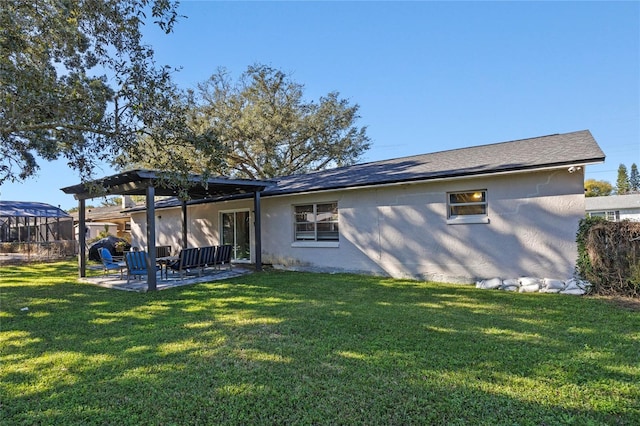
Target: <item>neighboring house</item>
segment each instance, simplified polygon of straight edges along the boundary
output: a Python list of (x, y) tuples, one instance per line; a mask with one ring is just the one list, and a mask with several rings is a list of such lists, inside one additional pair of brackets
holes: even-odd
[[(125, 210), (136, 206), (129, 196), (123, 196), (120, 205), (87, 208), (85, 213), (86, 219), (85, 230), (86, 240), (96, 239), (101, 232), (106, 232), (114, 236), (130, 240), (131, 236), (131, 218), (129, 212)], [(76, 211), (71, 214), (74, 221), (74, 231), (75, 239), (78, 239), (78, 226), (79, 213)]]
[[(577, 253), (575, 241), (578, 223), (585, 213), (584, 170), (586, 165), (604, 162), (605, 156), (589, 131), (579, 131), (362, 164), (301, 175), (278, 178), (261, 193), (261, 255), (263, 263), (287, 269), (363, 273), (452, 282), (472, 282), (479, 278), (531, 276), (566, 279), (573, 274)], [(232, 244), (236, 262), (254, 262), (254, 204), (252, 199), (235, 196), (215, 200), (199, 200), (188, 203), (188, 246)], [(181, 203), (170, 199), (155, 204), (155, 226), (156, 244), (173, 246), (176, 253), (181, 245)], [(146, 246), (146, 215), (144, 210), (131, 210), (132, 245)]]
[(585, 208), (587, 216), (592, 217), (603, 217), (610, 221), (616, 221), (629, 220), (640, 221), (640, 194), (627, 194), (623, 195), (619, 195), (596, 197), (587, 197), (585, 200)]
[[(101, 233), (106, 233), (111, 235), (118, 236), (122, 234), (118, 230), (118, 224), (111, 222), (87, 222), (85, 225), (85, 237), (87, 241), (91, 241), (99, 239)], [(75, 224), (74, 227), (74, 235), (76, 240), (78, 240), (79, 224)]]

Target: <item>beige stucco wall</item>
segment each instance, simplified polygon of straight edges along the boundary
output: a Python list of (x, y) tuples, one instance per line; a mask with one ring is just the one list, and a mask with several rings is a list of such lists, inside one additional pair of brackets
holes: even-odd
[[(352, 190), (334, 191), (292, 196), (262, 197), (262, 262), (292, 269), (359, 272), (451, 282), (472, 282), (479, 278), (532, 276), (565, 279), (572, 275), (577, 255), (575, 239), (579, 219), (584, 217), (583, 170), (570, 175), (565, 168), (547, 171)], [(292, 205), (320, 202), (338, 201), (340, 236), (340, 243), (322, 247), (294, 243)], [(189, 246), (219, 244), (219, 211), (253, 207), (253, 199), (233, 202), (189, 207)], [(467, 224), (447, 224), (446, 192), (487, 189), (489, 223)], [(181, 209), (157, 210), (157, 243), (180, 247), (181, 236), (180, 219)], [(134, 239), (144, 241), (145, 218), (143, 213), (133, 215), (132, 232)]]
[[(583, 177), (580, 172), (569, 174), (565, 168), (553, 171), (407, 185), (381, 188), (263, 199), (263, 262), (304, 269), (358, 271), (401, 277), (408, 277), (455, 282), (472, 282), (479, 278), (532, 276), (568, 278), (572, 275), (577, 255), (575, 237), (579, 219), (584, 215)], [(340, 247), (293, 247), (292, 204), (337, 201), (339, 207)], [(487, 189), (489, 224), (447, 224), (446, 192)]]
[[(187, 247), (196, 247), (219, 244), (220, 240), (219, 212), (226, 211), (247, 209), (254, 205), (252, 200), (242, 200), (210, 204), (200, 204), (188, 206), (187, 213)], [(182, 245), (182, 211), (181, 207), (165, 209), (159, 209), (155, 211), (156, 221), (156, 245), (171, 245), (173, 253), (177, 253)], [(132, 245), (143, 249), (147, 247), (146, 236), (146, 212), (134, 212), (132, 216)]]

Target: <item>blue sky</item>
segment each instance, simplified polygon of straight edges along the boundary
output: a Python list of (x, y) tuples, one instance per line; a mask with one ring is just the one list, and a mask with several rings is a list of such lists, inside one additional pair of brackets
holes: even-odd
[[(158, 63), (181, 67), (174, 80), (185, 89), (205, 80), (219, 67), (225, 67), (236, 77), (254, 63), (266, 64), (291, 74), (294, 80), (305, 85), (305, 98), (313, 101), (333, 90), (360, 107), (359, 126), (366, 126), (373, 145), (361, 161), (373, 161), (470, 146), (589, 129), (607, 156), (605, 164), (587, 167), (586, 177), (615, 182), (619, 163), (640, 165), (640, 2), (322, 2), (251, 2), (185, 1), (179, 7), (184, 17), (169, 36), (148, 26), (145, 40), (155, 48)], [(78, 205), (74, 199), (58, 189), (78, 183), (80, 178), (62, 162), (43, 163), (39, 175), (21, 184), (6, 184), (0, 187), (1, 200), (38, 201), (69, 208)], [(106, 166), (97, 176), (114, 173)]]

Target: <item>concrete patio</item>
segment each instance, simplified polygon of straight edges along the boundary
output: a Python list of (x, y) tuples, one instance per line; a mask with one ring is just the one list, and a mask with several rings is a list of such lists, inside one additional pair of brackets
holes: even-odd
[[(157, 276), (157, 290), (162, 290), (205, 282), (210, 282), (239, 276), (251, 273), (255, 271), (253, 267), (249, 265), (235, 265), (230, 269), (225, 269), (219, 270), (211, 268), (205, 268), (201, 276), (198, 271), (192, 271), (182, 277), (177, 273), (169, 273), (166, 278), (158, 271)], [(127, 284), (126, 268), (122, 280), (120, 277), (120, 273), (116, 271), (110, 271), (105, 275), (98, 275), (90, 277), (79, 278), (79, 281), (107, 288), (118, 290), (141, 292), (147, 292), (147, 284), (146, 277), (131, 277)], [(92, 265), (87, 268), (93, 270), (102, 270), (102, 266)]]

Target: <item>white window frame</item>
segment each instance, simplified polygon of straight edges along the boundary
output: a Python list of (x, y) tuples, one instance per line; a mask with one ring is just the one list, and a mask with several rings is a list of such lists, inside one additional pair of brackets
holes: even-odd
[[(337, 201), (328, 201), (326, 202), (300, 203), (292, 206), (293, 224), (293, 238), (292, 247), (339, 247), (339, 209)], [(318, 240), (318, 223), (335, 223), (338, 228), (338, 234), (336, 240)], [(337, 217), (335, 220), (325, 221), (318, 221), (317, 215), (318, 205), (326, 205), (328, 204), (335, 204), (337, 212)], [(296, 215), (296, 208), (302, 206), (312, 206), (313, 221), (298, 222)], [(304, 224), (313, 223), (313, 235), (306, 239), (298, 239), (297, 225), (305, 223)]]
[(607, 220), (608, 221), (615, 222), (619, 222), (620, 220), (620, 211), (616, 210), (617, 211), (608, 210), (606, 211), (597, 211), (591, 212), (589, 213), (589, 217), (601, 217)]
[[(474, 190), (454, 191), (446, 193), (447, 224), (476, 224), (489, 223), (488, 210), (488, 193), (487, 189), (476, 189)], [(464, 207), (466, 206), (484, 206), (484, 213), (480, 214), (453, 214), (453, 209), (456, 207)], [(479, 193), (479, 201), (453, 202), (451, 197), (458, 194), (472, 194), (472, 196)]]

